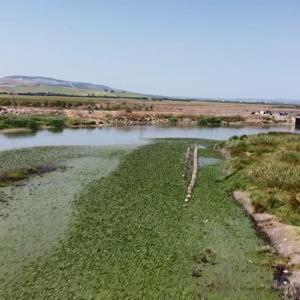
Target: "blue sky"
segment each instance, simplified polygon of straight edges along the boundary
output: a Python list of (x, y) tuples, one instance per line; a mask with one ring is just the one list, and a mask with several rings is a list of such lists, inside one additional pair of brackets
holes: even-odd
[(0, 76), (13, 75), (38, 75), (70, 80), (91, 82), (109, 85), (118, 88), (154, 94), (183, 96), (214, 97), (282, 98), (300, 99), (300, 1), (280, 0), (257, 0), (197, 1), (140, 0), (124, 1), (36, 0), (0, 0), (1, 11), (0, 26), (1, 39), (0, 54)]

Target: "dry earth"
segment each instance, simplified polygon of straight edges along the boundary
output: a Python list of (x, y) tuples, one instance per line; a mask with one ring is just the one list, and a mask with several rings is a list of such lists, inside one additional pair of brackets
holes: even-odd
[[(287, 124), (292, 123), (294, 117), (300, 114), (300, 107), (259, 104), (225, 103), (220, 102), (178, 101), (161, 101), (139, 100), (101, 100), (95, 107), (102, 105), (101, 109), (95, 109), (85, 105), (75, 108), (66, 108), (62, 109), (53, 107), (5, 107), (9, 114), (45, 114), (64, 115), (71, 118), (75, 118), (84, 119), (88, 121), (95, 121), (97, 125), (106, 124), (110, 124), (118, 122), (125, 123), (151, 123), (155, 124), (166, 123), (165, 116), (173, 115), (178, 117), (181, 124), (188, 124), (195, 125), (197, 116), (219, 116), (232, 117), (239, 116), (245, 119), (241, 123), (262, 125), (261, 124), (275, 123), (273, 119), (267, 116), (253, 114), (254, 112), (263, 111), (270, 111), (273, 113), (284, 113), (287, 115), (279, 121), (280, 124)], [(123, 109), (117, 110), (107, 110), (102, 106), (108, 104), (112, 107), (124, 102), (131, 108), (132, 112), (127, 112)], [(147, 111), (143, 110), (135, 110), (135, 106), (152, 108)]]

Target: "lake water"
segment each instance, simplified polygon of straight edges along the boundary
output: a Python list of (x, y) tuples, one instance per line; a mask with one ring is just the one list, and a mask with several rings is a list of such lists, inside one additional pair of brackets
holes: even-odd
[(125, 144), (139, 144), (147, 142), (148, 139), (157, 138), (201, 138), (219, 140), (224, 140), (229, 138), (234, 135), (246, 135), (272, 131), (296, 132), (300, 133), (300, 130), (288, 127), (241, 127), (237, 128), (227, 127), (214, 127), (208, 128), (200, 127), (169, 127), (147, 126), (136, 126), (132, 127), (115, 127), (88, 129), (65, 129), (61, 131), (41, 130), (34, 132), (0, 133), (0, 150), (4, 150), (27, 147), (38, 146), (61, 145), (102, 145)]

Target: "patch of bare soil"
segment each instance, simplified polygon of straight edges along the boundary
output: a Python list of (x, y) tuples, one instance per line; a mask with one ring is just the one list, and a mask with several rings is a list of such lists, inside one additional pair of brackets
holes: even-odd
[(284, 299), (300, 300), (300, 227), (282, 223), (273, 215), (266, 213), (256, 213), (248, 192), (236, 191), (233, 194), (234, 198), (243, 206), (247, 213), (253, 220), (257, 226), (258, 230), (266, 236), (277, 253), (283, 257), (287, 258), (288, 262), (286, 266), (281, 265), (276, 267), (276, 270), (274, 274), (274, 278), (277, 282), (278, 287), (283, 288), (284, 292)]

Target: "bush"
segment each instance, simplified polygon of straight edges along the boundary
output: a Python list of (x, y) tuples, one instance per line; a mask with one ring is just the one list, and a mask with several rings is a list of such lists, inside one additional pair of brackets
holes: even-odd
[(49, 126), (56, 128), (61, 128), (65, 126), (65, 120), (62, 118), (52, 118), (51, 120), (50, 118), (47, 124)]
[(197, 125), (200, 126), (217, 126), (221, 125), (222, 122), (220, 118), (214, 117), (205, 117), (202, 116), (198, 118)]
[(128, 113), (132, 113), (132, 110), (128, 105), (125, 109), (126, 112)]
[(239, 115), (235, 115), (237, 116), (223, 116), (221, 117), (222, 121), (227, 122), (240, 122), (245, 121), (245, 118)]
[(39, 127), (39, 123), (35, 120), (28, 120), (26, 126), (26, 127), (31, 129), (33, 130), (37, 130)]
[(165, 117), (169, 122), (172, 126), (173, 125), (177, 124), (178, 120), (178, 117), (173, 115), (167, 115), (169, 116), (165, 116)]
[(89, 121), (82, 123), (87, 126), (91, 126), (96, 125), (96, 122), (94, 121)]

